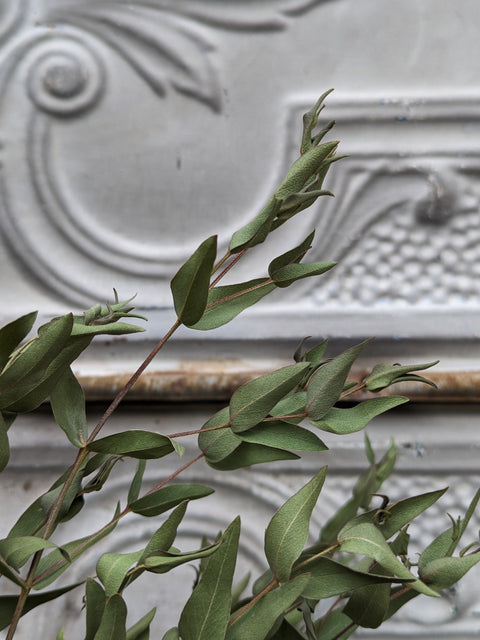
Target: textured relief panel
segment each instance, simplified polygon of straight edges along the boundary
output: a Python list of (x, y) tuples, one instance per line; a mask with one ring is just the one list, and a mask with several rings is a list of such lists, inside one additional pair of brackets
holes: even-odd
[[(335, 201), (323, 206), (324, 211), (318, 222), (319, 242), (315, 250), (324, 258), (340, 260), (340, 265), (323, 279), (314, 295), (316, 302), (324, 308), (358, 308), (382, 311), (400, 308), (415, 310), (467, 310), (480, 308), (480, 213), (480, 154), (474, 138), (480, 124), (480, 113), (477, 96), (455, 99), (423, 100), (415, 97), (393, 100), (373, 97), (329, 104), (329, 111), (337, 120), (336, 134), (341, 140), (341, 149), (352, 156), (339, 163), (330, 177), (329, 186), (336, 195)], [(306, 104), (293, 108), (292, 121), (297, 121)]]
[[(22, 11), (19, 7), (4, 14), (5, 32), (10, 29), (11, 43), (4, 51), (0, 77), (1, 119), (5, 140), (4, 165), (1, 177), (3, 206), (2, 229), (18, 259), (52, 291), (81, 305), (108, 296), (113, 284), (130, 291), (139, 289), (139, 302), (154, 308), (170, 305), (169, 278), (208, 232), (208, 227), (221, 212), (221, 204), (205, 219), (205, 212), (212, 208), (211, 192), (189, 168), (189, 139), (197, 138), (196, 127), (204, 131), (214, 124), (213, 134), (224, 135), (224, 78), (215, 42), (217, 30), (282, 30), (294, 18), (326, 0), (247, 3), (189, 2), (127, 3), (119, 1), (78, 3), (58, 0), (23, 5), (23, 23), (13, 32)], [(204, 203), (188, 193), (203, 190)], [(218, 182), (225, 180), (219, 167)], [(213, 162), (210, 173), (215, 176), (216, 168)], [(178, 198), (187, 192), (186, 201)]]

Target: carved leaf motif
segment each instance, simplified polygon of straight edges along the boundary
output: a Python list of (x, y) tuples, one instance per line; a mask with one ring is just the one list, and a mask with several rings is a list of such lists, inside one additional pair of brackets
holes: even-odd
[(51, 23), (60, 22), (70, 24), (94, 34), (120, 54), (157, 94), (164, 96), (169, 85), (178, 91), (207, 104), (216, 112), (221, 109), (221, 94), (218, 76), (209, 56), (214, 47), (198, 28), (198, 23), (226, 29), (243, 30), (283, 29), (286, 25), (288, 16), (296, 15), (331, 0), (228, 0), (150, 0), (148, 4), (123, 0), (84, 0), (81, 4), (76, 0), (50, 0), (46, 19)]

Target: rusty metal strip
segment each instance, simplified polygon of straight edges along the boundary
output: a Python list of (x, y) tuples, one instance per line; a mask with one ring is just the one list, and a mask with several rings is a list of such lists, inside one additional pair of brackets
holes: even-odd
[[(228, 399), (236, 388), (248, 381), (271, 370), (262, 368), (250, 367), (228, 367), (224, 361), (211, 361), (207, 366), (203, 363), (188, 362), (177, 369), (146, 371), (127, 397), (131, 400), (167, 401), (211, 401)], [(404, 395), (416, 402), (467, 402), (471, 403), (480, 402), (480, 371), (434, 371), (425, 373), (428, 378), (437, 385), (437, 389), (418, 383), (400, 383), (379, 394), (363, 392), (351, 396), (350, 399), (357, 400), (380, 395)], [(89, 400), (107, 400), (113, 397), (129, 378), (129, 371), (114, 373), (83, 374), (79, 371), (79, 378)], [(360, 368), (352, 371), (352, 379), (359, 381), (369, 374), (370, 370)]]

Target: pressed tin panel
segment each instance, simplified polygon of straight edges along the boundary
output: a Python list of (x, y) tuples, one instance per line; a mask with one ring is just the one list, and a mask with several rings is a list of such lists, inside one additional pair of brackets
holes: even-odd
[[(361, 377), (375, 361), (443, 361), (432, 374), (440, 389), (410, 388), (401, 391), (418, 400), (414, 407), (385, 416), (369, 430), (375, 446), (384, 449), (391, 434), (400, 447), (399, 473), (386, 489), (392, 499), (450, 484), (442, 506), (415, 534), (422, 542), (448, 526), (444, 511), (457, 515), (478, 486), (479, 312), (480, 87), (478, 25), (480, 19), (477, 0), (248, 0), (0, 0), (0, 280), (2, 321), (38, 307), (41, 319), (110, 298), (113, 286), (126, 298), (138, 291), (137, 303), (149, 318), (147, 333), (127, 340), (98, 342), (75, 365), (90, 399), (103, 400), (114, 393), (172, 321), (169, 280), (180, 264), (206, 236), (218, 232), (220, 247), (225, 247), (232, 232), (258, 211), (297, 155), (302, 115), (325, 89), (335, 86), (321, 119), (338, 121), (330, 137), (341, 139), (340, 152), (350, 156), (334, 165), (327, 185), (335, 194), (280, 231), (264, 246), (269, 258), (295, 245), (316, 227), (312, 260), (339, 260), (333, 272), (278, 292), (214, 335), (182, 331), (134, 393), (139, 402), (120, 413), (116, 426), (154, 428), (165, 433), (198, 426), (207, 418), (205, 407), (194, 402), (222, 400), (245, 380), (287, 362), (300, 338), (329, 336), (338, 350), (371, 334), (378, 337), (354, 374)], [(348, 494), (354, 474), (363, 466), (361, 434), (332, 444), (335, 456), (305, 457), (301, 463), (248, 470), (231, 479), (200, 466), (188, 477), (215, 484), (216, 500), (194, 505), (181, 537), (186, 546), (193, 546), (204, 533), (213, 535), (238, 513), (244, 511), (241, 568), (257, 571), (263, 566), (263, 527), (279, 504), (326, 461), (330, 466), (330, 479), (314, 518), (314, 531)], [(52, 478), (60, 463), (69, 458), (44, 409), (15, 426), (12, 466), (2, 486), (2, 508), (14, 511)], [(367, 638), (475, 638), (479, 633), (478, 571), (472, 579), (435, 602), (405, 608), (398, 621), (377, 632), (361, 632)], [(19, 638), (48, 637), (52, 618), (60, 625), (79, 616), (82, 596), (74, 591), (65, 605), (26, 618)], [(126, 476), (120, 471), (83, 526), (88, 530), (111, 513), (110, 499), (126, 491)], [(151, 533), (150, 523), (125, 522), (119, 529), (118, 551), (129, 550)], [(177, 581), (157, 614), (159, 626), (178, 609), (184, 595)], [(266, 260), (262, 251), (255, 251), (237, 277), (264, 275)], [(78, 577), (95, 566), (96, 551), (75, 567)], [(136, 593), (131, 607), (143, 604), (145, 593)], [(177, 401), (178, 405), (149, 404), (158, 399)], [(182, 576), (190, 586), (194, 572), (185, 570)]]

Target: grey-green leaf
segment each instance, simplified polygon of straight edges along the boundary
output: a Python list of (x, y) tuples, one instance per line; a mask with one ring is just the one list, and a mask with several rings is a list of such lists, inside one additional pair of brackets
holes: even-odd
[(433, 361), (435, 362), (407, 365), (394, 365), (380, 364), (376, 365), (369, 376), (363, 381), (369, 391), (378, 391), (391, 385), (396, 379), (400, 378), (406, 374), (417, 371), (427, 369), (437, 364), (440, 361)]
[(193, 500), (206, 497), (215, 491), (211, 488), (200, 485), (193, 485), (174, 485), (163, 487), (138, 499), (129, 505), (132, 511), (146, 517), (152, 517), (165, 512), (175, 507), (185, 500)]
[(105, 593), (102, 587), (94, 580), (88, 577), (86, 581), (85, 593), (86, 615), (85, 613), (86, 623), (86, 631), (85, 640), (93, 640), (98, 629), (105, 608), (106, 600)]
[(40, 550), (48, 548), (57, 548), (57, 545), (47, 540), (32, 536), (24, 536), (20, 537), (11, 537), (0, 540), (0, 554), (7, 564), (17, 570), (24, 565), (33, 554)]
[(88, 445), (88, 449), (95, 452), (106, 453), (131, 457), (139, 459), (157, 459), (166, 456), (174, 450), (171, 440), (166, 436), (153, 432), (138, 430), (129, 430), (105, 437), (94, 441)]
[(31, 312), (16, 319), (4, 326), (0, 330), (0, 373), (7, 363), (13, 351), (28, 334), (32, 328), (38, 312)]
[(419, 568), (419, 575), (424, 582), (435, 589), (443, 589), (451, 587), (457, 582), (474, 566), (480, 561), (480, 552), (478, 550), (472, 553), (458, 557), (437, 558)]
[[(59, 597), (79, 586), (81, 582), (47, 592), (32, 594), (28, 596), (21, 614), (22, 616), (34, 608)], [(18, 600), (18, 596), (14, 595), (5, 595), (0, 597), (0, 630), (2, 630), (9, 626), (16, 608)]]
[(179, 631), (183, 640), (224, 640), (231, 607), (231, 594), (233, 575), (235, 567), (240, 529), (240, 521), (237, 517), (227, 529), (223, 535), (220, 547), (210, 559), (200, 581), (189, 598), (182, 612), (179, 623)]
[(152, 621), (154, 617), (156, 612), (156, 608), (152, 608), (145, 616), (143, 616), (140, 620), (127, 630), (126, 640), (148, 640), (149, 636), (149, 628)]
[(277, 286), (268, 278), (260, 278), (232, 285), (214, 287), (209, 291), (207, 305), (204, 314), (198, 322), (190, 327), (199, 330), (210, 330), (221, 326), (229, 322), (244, 310), (260, 301), (265, 296), (274, 290)]
[(414, 579), (409, 586), (413, 589), (426, 595), (437, 597), (439, 594), (431, 589), (420, 580), (415, 578), (400, 560), (394, 555), (382, 534), (373, 524), (364, 523), (351, 527), (346, 526), (346, 531), (340, 531), (339, 538), (340, 550), (366, 556), (375, 560), (382, 567), (396, 576), (409, 580)]
[(97, 563), (96, 569), (97, 575), (104, 587), (107, 598), (118, 592), (128, 571), (142, 556), (143, 550), (129, 553), (106, 553), (101, 556)]
[(53, 413), (57, 423), (65, 433), (71, 443), (75, 446), (79, 447), (83, 446), (88, 436), (88, 429), (87, 424), (84, 393), (78, 381), (72, 371), (70, 367), (66, 367), (63, 374), (54, 387), (50, 394), (50, 400)]
[(390, 593), (391, 589), (389, 584), (384, 583), (382, 584), (370, 585), (359, 589), (353, 594), (342, 611), (351, 618), (357, 625), (367, 628), (378, 628), (387, 616), (390, 603)]
[(269, 413), (272, 408), (302, 380), (305, 372), (309, 367), (308, 363), (297, 363), (283, 368), (250, 381), (245, 384), (235, 391), (230, 401), (230, 422), (232, 431), (240, 433), (260, 423)]
[(311, 420), (321, 420), (338, 400), (342, 392), (348, 374), (353, 363), (370, 341), (366, 341), (353, 347), (322, 366), (315, 372), (308, 382), (306, 407), (308, 415)]
[(325, 480), (326, 472), (326, 466), (320, 470), (318, 474), (313, 478), (283, 505), (272, 518), (265, 532), (265, 552), (270, 567), (279, 581), (284, 582), (290, 578), (292, 567), (302, 551), (308, 537), (310, 518)]
[(300, 451), (324, 451), (329, 448), (312, 432), (299, 426), (285, 421), (276, 420), (274, 421), (266, 421), (255, 427), (241, 433), (240, 437), (243, 441), (253, 443), (260, 444), (281, 449)]
[(282, 585), (259, 599), (251, 606), (235, 614), (225, 636), (225, 640), (264, 640), (279, 617), (297, 601), (303, 592), (309, 580), (309, 576), (298, 576), (298, 577)]
[(127, 500), (127, 505), (134, 501), (138, 499), (140, 492), (143, 480), (143, 476), (145, 471), (146, 465), (146, 459), (139, 459), (137, 464), (137, 468), (129, 488)]
[(351, 408), (341, 408), (333, 407), (319, 420), (309, 420), (319, 429), (337, 434), (347, 434), (356, 432), (361, 430), (375, 417), (395, 407), (408, 402), (408, 398), (402, 397), (382, 397), (364, 401)]
[(217, 250), (217, 236), (211, 236), (201, 244), (188, 260), (182, 266), (171, 281), (171, 287), (175, 309), (178, 320), (187, 326), (193, 325), (199, 321), (203, 314), (207, 303), (210, 281)]
[(207, 456), (206, 460), (210, 467), (217, 470), (228, 471), (251, 466), (256, 464), (269, 463), (276, 461), (297, 459), (300, 457), (292, 452), (276, 448), (258, 444), (254, 444), (246, 442), (242, 442), (239, 447), (235, 449), (233, 453), (217, 461), (211, 461)]
[(126, 627), (127, 607), (123, 599), (119, 594), (116, 594), (107, 599), (105, 607), (100, 624), (93, 640), (126, 640)]
[(277, 287), (281, 288), (285, 288), (297, 281), (309, 277), (320, 275), (332, 269), (338, 263), (334, 262), (314, 262), (316, 263), (304, 264), (291, 264), (277, 270), (272, 277)]

